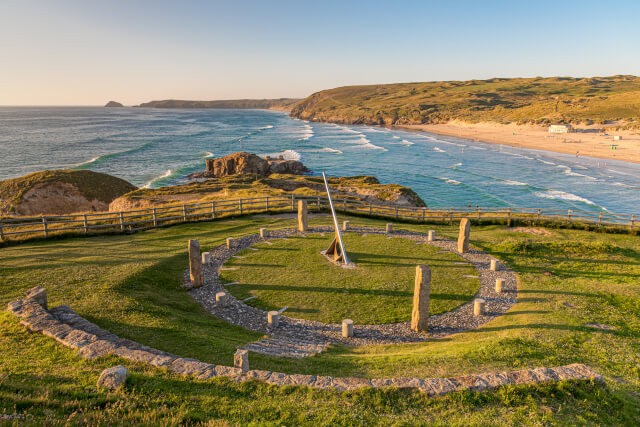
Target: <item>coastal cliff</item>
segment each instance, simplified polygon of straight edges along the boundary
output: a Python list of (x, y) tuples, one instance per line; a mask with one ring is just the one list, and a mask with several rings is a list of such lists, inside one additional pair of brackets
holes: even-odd
[(137, 188), (125, 180), (109, 175), (86, 170), (45, 170), (20, 177), (0, 182), (0, 215), (26, 215), (63, 214), (92, 211), (106, 211), (110, 203), (116, 198)]
[(136, 107), (153, 108), (191, 108), (214, 109), (268, 109), (289, 111), (294, 104), (301, 100), (300, 99), (290, 98), (280, 98), (278, 99), (250, 99), (228, 100), (199, 101), (193, 100), (159, 100), (142, 103)]
[(473, 123), (485, 122), (542, 125), (554, 123), (589, 124), (603, 124), (617, 121), (621, 126), (640, 127), (640, 78), (633, 76), (613, 76), (598, 78), (577, 78), (563, 77), (541, 78), (497, 78), (486, 80), (454, 81), (390, 84), (341, 87), (317, 92), (293, 106), (291, 116), (300, 119), (323, 122), (393, 126), (448, 123), (454, 121)]
[(116, 107), (124, 107), (124, 105), (118, 102), (114, 101), (109, 101), (106, 105), (105, 103), (105, 107), (113, 108)]

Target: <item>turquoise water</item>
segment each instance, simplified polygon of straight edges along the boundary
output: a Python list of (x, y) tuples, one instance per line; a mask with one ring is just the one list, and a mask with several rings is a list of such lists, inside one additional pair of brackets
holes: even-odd
[(278, 155), (301, 160), (316, 174), (325, 171), (330, 175), (372, 174), (385, 183), (397, 183), (411, 187), (431, 206), (498, 206), (531, 207), (600, 211), (605, 210), (618, 213), (640, 213), (640, 165), (616, 161), (606, 161), (484, 143), (423, 133), (406, 132), (366, 126), (349, 126), (313, 123), (292, 119), (280, 112), (257, 110), (175, 110), (130, 108), (110, 109), (95, 107), (0, 107), (0, 180), (19, 176), (47, 168), (82, 168), (111, 174), (127, 180), (138, 186), (155, 187), (183, 182), (186, 174), (203, 169), (205, 157), (218, 157), (238, 151), (248, 151), (263, 155)]

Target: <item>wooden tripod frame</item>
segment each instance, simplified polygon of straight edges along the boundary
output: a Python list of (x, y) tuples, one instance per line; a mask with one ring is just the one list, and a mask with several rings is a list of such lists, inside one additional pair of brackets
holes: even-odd
[(333, 260), (337, 262), (344, 262), (344, 255), (342, 251), (342, 249), (339, 242), (337, 234), (336, 234), (329, 247), (324, 253), (328, 256), (333, 256)]

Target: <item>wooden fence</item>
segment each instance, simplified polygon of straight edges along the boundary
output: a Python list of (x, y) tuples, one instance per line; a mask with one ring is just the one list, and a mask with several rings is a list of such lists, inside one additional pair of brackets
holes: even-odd
[[(250, 198), (200, 203), (116, 212), (89, 213), (69, 215), (5, 218), (0, 221), (0, 240), (20, 238), (43, 237), (65, 233), (133, 232), (172, 224), (196, 221), (210, 221), (221, 217), (245, 214), (295, 212), (297, 208), (296, 204), (297, 200), (307, 200), (309, 209), (318, 211), (328, 209), (328, 199), (323, 196), (288, 195), (284, 196)], [(606, 212), (595, 212), (533, 208), (495, 207), (472, 207), (422, 208), (372, 204), (345, 198), (334, 198), (334, 204), (337, 212), (420, 222), (438, 222), (451, 223), (463, 217), (481, 221), (507, 220), (523, 220), (541, 222), (579, 223), (621, 227), (632, 229), (640, 226), (635, 215), (617, 214)]]

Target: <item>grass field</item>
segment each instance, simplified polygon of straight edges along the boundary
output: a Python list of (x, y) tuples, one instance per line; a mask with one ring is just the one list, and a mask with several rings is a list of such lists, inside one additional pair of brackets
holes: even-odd
[(485, 80), (421, 82), (354, 86), (348, 86), (325, 90), (315, 93), (296, 104), (292, 110), (292, 116), (302, 119), (346, 123), (385, 125), (397, 125), (435, 123), (445, 123), (452, 120), (474, 123), (485, 122), (528, 124), (547, 124), (559, 122), (590, 124), (603, 124), (610, 121), (622, 121), (627, 127), (640, 127), (640, 78), (633, 76), (612, 76), (592, 78), (553, 77), (547, 78), (497, 78)]
[(430, 314), (440, 314), (452, 310), (470, 300), (478, 290), (480, 283), (478, 278), (469, 278), (464, 275), (476, 275), (477, 271), (470, 263), (459, 265), (462, 259), (452, 253), (438, 253), (440, 248), (430, 245), (416, 245), (414, 241), (397, 237), (389, 239), (384, 235), (365, 235), (346, 232), (343, 237), (348, 256), (354, 268), (345, 269), (330, 262), (319, 252), (327, 249), (334, 235), (309, 234), (306, 238), (291, 236), (289, 240), (273, 239), (270, 244), (260, 243), (253, 246), (260, 251), (245, 250), (237, 254), (244, 258), (231, 258), (224, 266), (239, 269), (220, 272), (222, 283), (238, 282), (226, 288), (239, 299), (257, 296), (246, 303), (264, 310), (278, 310), (286, 306), (286, 316), (337, 324), (348, 317), (358, 324), (373, 324), (409, 321), (411, 316), (415, 270), (416, 264), (428, 264), (432, 271)]
[[(557, 229), (545, 236), (513, 232), (496, 225), (472, 228), (472, 244), (506, 262), (519, 276), (519, 302), (505, 315), (476, 330), (425, 343), (354, 348), (335, 346), (315, 357), (298, 360), (285, 360), (250, 354), (251, 368), (297, 373), (369, 377), (406, 376), (433, 377), (584, 362), (605, 376), (606, 384), (576, 383), (501, 388), (491, 393), (457, 393), (432, 400), (413, 390), (367, 390), (345, 393), (251, 383), (235, 384), (223, 378), (206, 381), (195, 381), (112, 357), (87, 362), (45, 336), (28, 332), (7, 312), (0, 313), (0, 411), (10, 423), (15, 414), (37, 424), (222, 424), (227, 423), (288, 425), (307, 424), (375, 424), (394, 425), (444, 423), (462, 425), (581, 424), (636, 425), (640, 423), (640, 242), (637, 236)], [(119, 335), (178, 355), (229, 365), (236, 346), (258, 339), (260, 335), (237, 328), (211, 317), (179, 287), (187, 261), (187, 238), (199, 238), (204, 251), (223, 242), (226, 237), (255, 233), (259, 227), (275, 228), (293, 226), (293, 221), (275, 217), (245, 217), (208, 223), (188, 224), (136, 234), (38, 241), (0, 248), (0, 304), (21, 297), (31, 286), (42, 285), (48, 289), (50, 305), (66, 304), (91, 321)], [(103, 368), (120, 363), (128, 367), (133, 374), (125, 388), (112, 394), (96, 389), (94, 384)], [(435, 228), (440, 236), (456, 237), (456, 227), (445, 226), (396, 224), (396, 228), (424, 231)], [(384, 225), (384, 221), (347, 217), (353, 225)], [(327, 218), (313, 218), (311, 225), (328, 224)], [(594, 323), (611, 329), (589, 326)]]

